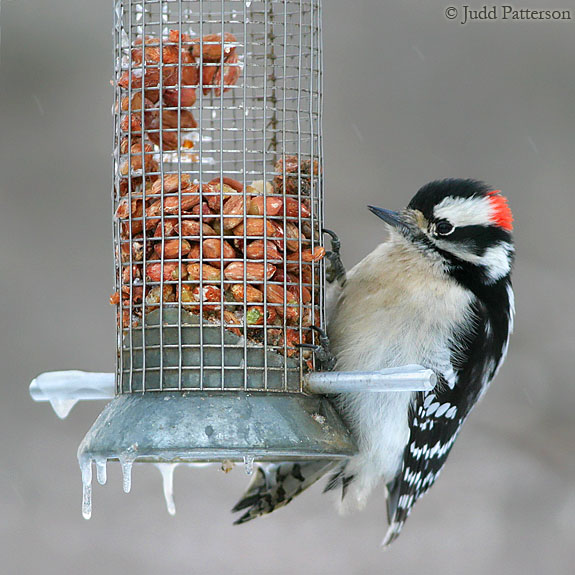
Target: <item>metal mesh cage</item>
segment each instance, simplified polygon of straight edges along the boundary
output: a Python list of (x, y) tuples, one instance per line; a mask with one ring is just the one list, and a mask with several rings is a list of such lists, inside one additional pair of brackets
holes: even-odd
[(323, 275), (319, 262), (325, 253), (319, 240), (322, 223), (322, 105), (321, 2), (317, 0), (145, 0), (138, 2), (120, 0), (115, 8), (115, 160), (114, 183), (116, 270), (115, 302), (118, 306), (118, 392), (210, 390), (301, 391), (302, 372), (313, 369), (313, 359), (296, 345), (313, 341), (312, 325), (323, 325)]

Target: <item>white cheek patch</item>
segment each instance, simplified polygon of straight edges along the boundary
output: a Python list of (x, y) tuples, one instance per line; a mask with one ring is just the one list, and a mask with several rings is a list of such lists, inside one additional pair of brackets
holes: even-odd
[(442, 249), (451, 253), (460, 259), (482, 267), (484, 268), (489, 279), (493, 283), (506, 276), (510, 273), (511, 269), (512, 256), (514, 252), (513, 246), (506, 242), (500, 242), (495, 246), (487, 248), (483, 255), (478, 255), (466, 250), (464, 245), (458, 246), (445, 241), (436, 241), (437, 245)]
[(491, 204), (488, 197), (467, 198), (453, 197), (450, 196), (445, 198), (438, 204), (434, 207), (434, 217), (437, 219), (446, 219), (456, 227), (460, 227), (474, 225), (489, 225), (491, 222)]
[(481, 259), (482, 260), (481, 264), (487, 269), (487, 273), (490, 279), (495, 282), (509, 274), (511, 270), (511, 258), (513, 251), (512, 246), (505, 242), (503, 242), (495, 246), (487, 249)]

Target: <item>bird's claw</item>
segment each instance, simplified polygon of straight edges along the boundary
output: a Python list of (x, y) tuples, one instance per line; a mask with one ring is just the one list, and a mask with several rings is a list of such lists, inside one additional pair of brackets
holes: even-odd
[(319, 344), (298, 344), (297, 347), (312, 350), (316, 359), (317, 360), (322, 371), (333, 371), (336, 364), (336, 357), (331, 353), (329, 338), (325, 331), (314, 325), (310, 327), (318, 333), (319, 339)]
[(330, 266), (326, 271), (326, 278), (329, 284), (336, 281), (342, 284), (345, 283), (346, 271), (340, 256), (341, 242), (338, 236), (331, 230), (325, 228), (321, 231), (330, 236), (331, 242), (331, 250), (326, 252), (326, 256), (330, 262)]

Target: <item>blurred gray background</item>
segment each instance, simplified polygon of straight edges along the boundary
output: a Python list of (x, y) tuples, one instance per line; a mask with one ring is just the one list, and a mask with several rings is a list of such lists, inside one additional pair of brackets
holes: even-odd
[[(47, 404), (33, 404), (28, 395), (28, 382), (40, 372), (59, 369), (113, 370), (114, 312), (107, 302), (113, 278), (111, 183), (112, 3), (92, 0), (4, 0), (1, 7), (0, 84), (0, 353), (2, 372), (0, 428), (0, 572), (8, 574), (56, 573), (229, 574), (516, 573), (572, 574), (575, 557), (575, 422), (573, 298), (574, 260), (575, 22), (475, 22), (463, 27), (443, 15), (451, 0), (360, 1), (330, 0), (325, 1), (325, 121), (328, 224), (341, 234), (346, 265), (354, 264), (383, 238), (382, 224), (365, 209), (366, 203), (400, 209), (427, 180), (449, 176), (483, 178), (507, 194), (515, 215), (518, 257), (515, 275), (517, 322), (508, 360), (494, 385), (467, 424), (438, 483), (416, 507), (400, 539), (385, 553), (378, 546), (386, 528), (383, 494), (374, 495), (366, 512), (340, 519), (318, 486), (273, 516), (233, 528), (229, 511), (248, 480), (240, 467), (227, 476), (215, 468), (175, 471), (177, 514), (173, 519), (164, 509), (159, 472), (144, 466), (134, 469), (132, 494), (122, 494), (119, 470), (112, 464), (107, 487), (94, 486), (94, 516), (88, 523), (80, 517), (81, 482), (74, 452), (103, 405), (79, 404), (65, 422), (57, 419)], [(519, 7), (575, 8), (572, 2), (538, 0)]]

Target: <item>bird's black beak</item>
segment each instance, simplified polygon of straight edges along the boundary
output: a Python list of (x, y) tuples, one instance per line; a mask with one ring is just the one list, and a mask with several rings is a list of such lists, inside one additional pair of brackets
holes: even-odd
[(369, 210), (381, 219), (388, 224), (402, 232), (407, 233), (411, 233), (411, 231), (405, 220), (403, 219), (402, 215), (397, 212), (392, 211), (369, 205), (368, 208)]

